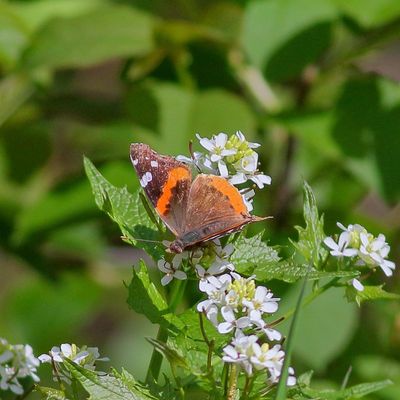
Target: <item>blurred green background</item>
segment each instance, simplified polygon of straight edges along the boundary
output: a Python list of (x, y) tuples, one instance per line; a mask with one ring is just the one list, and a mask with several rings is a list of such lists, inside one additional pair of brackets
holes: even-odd
[[(98, 346), (117, 368), (124, 366), (138, 378), (143, 378), (151, 348), (143, 337), (155, 334), (156, 328), (128, 309), (123, 281), (129, 282), (132, 264), (143, 254), (121, 243), (118, 230), (96, 207), (81, 162), (85, 153), (112, 183), (134, 189), (139, 185), (128, 156), (130, 142), (143, 141), (165, 154), (187, 154), (188, 142), (197, 132), (206, 137), (224, 130), (229, 134), (242, 129), (248, 139), (262, 144), (260, 155), (263, 170), (273, 178), (273, 184), (257, 195), (256, 213), (275, 216), (268, 224), (267, 235), (271, 244), (288, 244), (288, 237), (297, 237), (293, 226), (301, 223), (301, 190), (303, 178), (312, 185), (326, 220), (326, 234), (334, 234), (336, 221), (364, 224), (372, 233), (384, 232), (392, 246), (391, 259), (400, 264), (400, 0), (278, 0), (244, 1), (175, 0), (163, 1), (48, 0), (4, 1), (0, 2), (0, 335), (13, 343), (30, 343), (38, 355), (65, 341)], [(399, 400), (400, 394), (400, 308), (397, 301), (366, 303), (360, 308), (346, 302), (341, 290), (331, 290), (305, 310), (299, 330), (294, 361), (298, 374), (314, 368), (316, 384), (336, 388), (352, 365), (351, 383), (391, 378), (396, 384), (368, 398)], [(294, 289), (272, 281), (271, 286), (282, 299), (282, 310), (289, 307)], [(400, 284), (398, 272), (386, 285), (388, 291), (399, 292)], [(375, 273), (375, 284), (385, 281), (382, 272)]]

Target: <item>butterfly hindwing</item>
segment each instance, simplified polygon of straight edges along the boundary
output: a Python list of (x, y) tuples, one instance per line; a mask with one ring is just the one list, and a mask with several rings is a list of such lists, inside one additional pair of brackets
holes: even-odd
[(188, 200), (192, 177), (191, 172), (187, 166), (171, 157), (161, 155), (152, 150), (148, 145), (140, 143), (133, 143), (130, 148), (130, 155), (132, 163), (139, 177), (140, 183), (150, 201), (161, 218), (170, 230), (177, 236), (182, 235), (185, 214), (187, 207)]
[(186, 247), (200, 242), (221, 236), (239, 230), (245, 225), (260, 219), (250, 215), (239, 191), (225, 179), (217, 176), (200, 174), (195, 179), (191, 186), (185, 220), (184, 232), (180, 238)]

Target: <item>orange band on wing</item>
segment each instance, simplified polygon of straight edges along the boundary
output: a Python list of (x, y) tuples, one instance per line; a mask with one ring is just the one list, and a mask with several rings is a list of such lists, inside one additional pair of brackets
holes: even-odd
[(168, 205), (172, 196), (172, 192), (173, 188), (177, 186), (178, 181), (188, 179), (190, 179), (190, 174), (189, 170), (183, 167), (178, 167), (173, 169), (169, 172), (167, 180), (164, 185), (162, 194), (158, 200), (156, 208), (159, 213), (164, 215), (168, 209)]
[(236, 212), (241, 214), (243, 213), (248, 214), (247, 208), (243, 200), (243, 199), (238, 190), (225, 179), (221, 177), (212, 176), (212, 184), (216, 189), (229, 198), (230, 203)]

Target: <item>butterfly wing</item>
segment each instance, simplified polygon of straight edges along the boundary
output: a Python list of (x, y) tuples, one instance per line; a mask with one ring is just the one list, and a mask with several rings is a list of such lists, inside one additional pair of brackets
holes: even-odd
[(184, 233), (179, 237), (185, 247), (201, 242), (222, 236), (239, 230), (245, 225), (249, 223), (265, 219), (263, 218), (250, 215), (239, 191), (224, 178), (212, 175), (206, 175), (200, 174), (195, 178), (190, 190), (187, 210), (185, 218)]
[(191, 183), (191, 172), (186, 165), (169, 156), (160, 155), (151, 149), (148, 145), (140, 143), (133, 143), (130, 148), (130, 155), (132, 163), (138, 175), (141, 184), (148, 198), (163, 221), (170, 230), (178, 237), (183, 231), (184, 219), (186, 211)]

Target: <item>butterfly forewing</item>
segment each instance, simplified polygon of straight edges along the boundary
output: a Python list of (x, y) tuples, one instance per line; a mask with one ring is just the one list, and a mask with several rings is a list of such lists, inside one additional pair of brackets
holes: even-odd
[(161, 218), (167, 226), (176, 236), (180, 236), (183, 232), (184, 219), (186, 211), (191, 183), (191, 172), (187, 166), (171, 157), (161, 155), (152, 150), (148, 145), (140, 143), (133, 143), (130, 148), (130, 155), (132, 163), (138, 175), (141, 184), (148, 198)]

